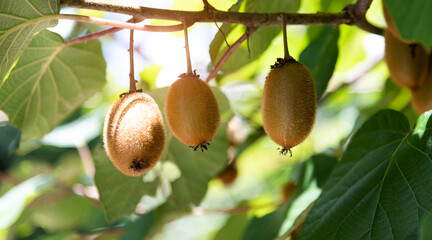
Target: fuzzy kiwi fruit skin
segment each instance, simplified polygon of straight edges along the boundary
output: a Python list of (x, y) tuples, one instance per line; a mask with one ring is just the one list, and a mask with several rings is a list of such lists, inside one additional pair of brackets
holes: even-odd
[(145, 173), (154, 167), (161, 157), (164, 148), (165, 138), (165, 129), (161, 112), (153, 98), (142, 92), (126, 93), (125, 95), (112, 104), (105, 119), (103, 140), (105, 149), (110, 159), (117, 169), (123, 173), (130, 176), (139, 176)]
[(272, 68), (267, 76), (264, 87), (262, 103), (262, 112), (263, 126), (266, 133), (274, 142), (283, 147), (280, 153), (285, 153), (295, 146), (304, 141), (311, 131), (315, 120), (317, 100), (313, 78), (307, 68), (302, 64), (291, 58), (287, 60), (280, 59)]
[(223, 185), (229, 185), (233, 183), (236, 179), (238, 174), (238, 171), (236, 163), (235, 162), (228, 165), (228, 166), (219, 173), (217, 177), (225, 184)]
[(170, 87), (167, 94), (165, 104), (165, 114), (167, 122), (171, 130), (175, 137), (185, 144), (191, 146), (195, 150), (199, 147), (206, 149), (208, 143), (215, 135), (219, 125), (220, 117), (219, 110), (216, 99), (208, 84), (201, 80), (198, 75), (192, 74), (182, 74)]
[(388, 30), (384, 30), (385, 44), (385, 58), (391, 77), (395, 83), (401, 87), (408, 88), (415, 88), (422, 85), (426, 78), (428, 70), (428, 56), (426, 51), (422, 45), (418, 44), (408, 44), (401, 41)]
[(430, 55), (429, 61), (431, 61), (429, 64), (429, 70), (426, 79), (422, 85), (414, 89), (411, 89), (411, 102), (414, 109), (418, 114), (421, 114), (432, 109), (432, 55)]

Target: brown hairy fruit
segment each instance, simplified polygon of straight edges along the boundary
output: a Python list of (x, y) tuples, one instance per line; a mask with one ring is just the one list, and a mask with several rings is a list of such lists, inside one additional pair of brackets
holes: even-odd
[(165, 129), (163, 123), (162, 115), (158, 106), (152, 97), (142, 92), (134, 92), (132, 93), (127, 93), (115, 102), (111, 106), (105, 119), (103, 140), (105, 149), (110, 159), (117, 169), (123, 173), (130, 176), (138, 176), (145, 173), (154, 167), (161, 157), (164, 148), (165, 138)]
[(291, 58), (289, 59), (278, 59), (267, 76), (264, 87), (262, 103), (262, 109), (263, 127), (268, 136), (276, 143), (282, 147), (281, 154), (286, 154), (293, 147), (304, 141), (311, 131), (315, 120), (317, 100), (313, 78), (307, 68), (302, 64)]
[(165, 113), (166, 119), (171, 130), (175, 137), (195, 150), (199, 148), (207, 150), (210, 141), (216, 133), (219, 123), (220, 117), (219, 110), (216, 99), (208, 84), (201, 80), (197, 74), (184, 74), (179, 76), (179, 79), (174, 82), (170, 87), (167, 94), (165, 104)]
[(432, 58), (432, 54), (431, 56), (428, 76), (426, 78), (425, 82), (420, 87), (413, 89), (411, 89), (411, 102), (413, 107), (418, 114), (421, 114), (427, 111), (432, 109)]
[(218, 178), (226, 185), (229, 185), (233, 183), (237, 177), (238, 174), (237, 165), (235, 162), (230, 164), (218, 174)]
[(285, 202), (292, 194), (296, 189), (297, 186), (296, 183), (292, 182), (287, 182), (289, 183), (284, 184), (282, 188), (282, 201)]
[(426, 50), (419, 44), (408, 44), (401, 41), (397, 38), (389, 31), (385, 29), (384, 33), (385, 41), (385, 58), (391, 77), (395, 83), (401, 87), (410, 88), (415, 88), (423, 84), (427, 74), (428, 68), (428, 56)]

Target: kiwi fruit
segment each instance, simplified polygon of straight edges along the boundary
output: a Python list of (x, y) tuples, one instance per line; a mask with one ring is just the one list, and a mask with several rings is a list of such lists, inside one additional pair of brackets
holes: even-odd
[(170, 87), (166, 96), (165, 107), (165, 114), (168, 125), (175, 137), (185, 144), (196, 150), (199, 148), (207, 150), (210, 141), (215, 135), (219, 125), (220, 117), (219, 110), (216, 99), (208, 84), (201, 80), (196, 73), (186, 73), (179, 76), (179, 79), (174, 82)]
[(289, 198), (296, 189), (297, 186), (296, 185), (294, 182), (287, 182), (289, 183), (285, 183), (282, 188), (282, 201), (284, 202), (289, 199)]
[(230, 164), (218, 174), (218, 178), (226, 185), (229, 185), (233, 183), (237, 177), (238, 173), (237, 164), (234, 162)]
[(424, 47), (419, 44), (408, 44), (403, 42), (393, 35), (389, 30), (384, 30), (385, 44), (385, 60), (387, 64), (391, 78), (398, 86), (406, 88), (415, 88), (423, 84), (427, 74), (428, 68), (428, 56)]
[(152, 97), (142, 92), (133, 92), (125, 94), (112, 104), (105, 119), (103, 136), (104, 146), (107, 153), (110, 159), (117, 169), (123, 173), (130, 176), (138, 176), (145, 173), (154, 167), (161, 157), (164, 148), (165, 138), (165, 130), (162, 115), (158, 106)]
[(427, 111), (432, 109), (432, 55), (430, 55), (429, 71), (425, 81), (424, 81), (423, 85), (420, 86), (414, 89), (411, 89), (411, 102), (413, 107), (418, 114), (421, 114)]
[(273, 141), (282, 147), (280, 153), (284, 155), (288, 152), (291, 152), (291, 148), (303, 142), (310, 133), (312, 129), (315, 119), (317, 104), (317, 98), (313, 79), (309, 71), (304, 65), (290, 57), (286, 59), (279, 58), (272, 67), (266, 78), (263, 94), (262, 105), (262, 114), (263, 126), (266, 133)]

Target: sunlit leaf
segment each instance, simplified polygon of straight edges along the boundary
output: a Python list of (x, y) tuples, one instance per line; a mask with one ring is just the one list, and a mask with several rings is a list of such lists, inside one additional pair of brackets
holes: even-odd
[(432, 22), (432, 15), (430, 14), (432, 11), (432, 2), (427, 0), (421, 1), (390, 0), (384, 0), (387, 6), (391, 17), (395, 23), (396, 27), (403, 39), (422, 43), (426, 47), (431, 50), (432, 44), (432, 28), (429, 27)]
[(43, 175), (38, 175), (25, 181), (14, 187), (0, 197), (0, 229), (4, 229), (9, 227), (11, 225), (16, 221), (27, 204), (35, 197), (43, 191), (53, 183), (53, 178)]
[(0, 109), (7, 113), (11, 124), (18, 126), (22, 130), (24, 139), (39, 137), (50, 131), (60, 123), (79, 106), (86, 100), (102, 88), (105, 82), (105, 73), (106, 65), (102, 53), (99, 41), (95, 40), (69, 46), (64, 44), (63, 40), (58, 34), (45, 30), (36, 35), (22, 55), (18, 63), (12, 71), (9, 78), (0, 88)]
[(45, 16), (59, 13), (60, 7), (59, 0), (2, 0), (0, 3), (0, 85), (14, 63), (28, 45), (34, 35), (45, 28), (56, 26), (57, 22), (56, 20), (43, 20), (44, 15)]
[(431, 160), (432, 152), (432, 125), (431, 112), (426, 113), (419, 118), (414, 130), (410, 130), (409, 123), (405, 116), (398, 112), (391, 110), (383, 110), (371, 117), (357, 132), (352, 138), (341, 160), (335, 168), (324, 187), (323, 192), (312, 209), (305, 222), (302, 229), (300, 239), (406, 239), (418, 235), (418, 230), (421, 219), (432, 210), (432, 168)]

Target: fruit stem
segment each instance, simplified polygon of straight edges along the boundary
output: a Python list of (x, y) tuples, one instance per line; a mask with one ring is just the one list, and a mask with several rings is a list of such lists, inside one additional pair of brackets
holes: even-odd
[(284, 59), (287, 60), (290, 58), (288, 47), (287, 37), (286, 26), (286, 19), (284, 14), (282, 13), (281, 12), (282, 22), (283, 28), (282, 26), (283, 34), (284, 50)]
[(133, 50), (134, 52), (133, 41), (134, 43), (133, 38), (134, 30), (130, 30), (130, 44), (129, 48), (130, 64), (130, 71), (129, 75), (130, 79), (130, 83), (129, 92), (135, 92), (136, 90), (136, 82), (134, 76), (134, 65)]
[(187, 62), (187, 74), (192, 74), (192, 70), (190, 54), (189, 47), (188, 34), (187, 29), (188, 25), (187, 25), (186, 21), (183, 22), (184, 28), (185, 42), (185, 46)]

